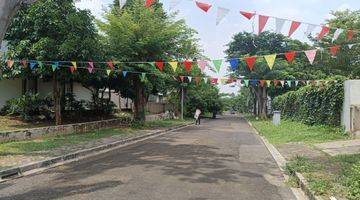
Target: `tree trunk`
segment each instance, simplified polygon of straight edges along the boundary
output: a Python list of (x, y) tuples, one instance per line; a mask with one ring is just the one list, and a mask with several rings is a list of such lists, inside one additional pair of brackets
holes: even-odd
[(7, 29), (11, 21), (11, 20), (15, 15), (19, 9), (21, 5), (21, 3), (33, 3), (37, 0), (0, 0), (0, 45), (5, 35)]
[(143, 87), (141, 84), (140, 77), (134, 74), (133, 79), (135, 93), (134, 104), (134, 118), (136, 121), (143, 122), (145, 121), (145, 107), (146, 103), (145, 92)]
[(61, 88), (58, 87), (57, 72), (54, 72), (53, 75), (53, 94), (54, 98), (55, 114), (55, 123), (56, 125), (60, 125), (62, 124), (61, 109)]
[(259, 93), (258, 91), (259, 108), (258, 113), (259, 111), (259, 117), (264, 118), (262, 119), (266, 119), (267, 117), (267, 92), (266, 87), (258, 87)]

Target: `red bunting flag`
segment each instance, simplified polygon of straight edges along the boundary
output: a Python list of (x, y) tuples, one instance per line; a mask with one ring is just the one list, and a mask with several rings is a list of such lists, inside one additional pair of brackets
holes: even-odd
[(150, 8), (148, 7), (152, 6), (152, 4), (154, 4), (156, 0), (146, 0), (145, 5), (146, 8)]
[(184, 78), (186, 77), (183, 76), (179, 76), (179, 77), (182, 82), (184, 82)]
[(209, 12), (207, 11), (213, 6), (205, 3), (203, 3), (196, 1), (196, 5), (205, 12)]
[(114, 70), (115, 68), (113, 62), (109, 61), (108, 60), (107, 64), (111, 70)]
[(289, 32), (288, 37), (291, 37), (292, 35), (298, 28), (301, 24), (300, 22), (292, 21), (292, 22)]
[(319, 40), (321, 40), (329, 33), (330, 29), (329, 27), (325, 26), (323, 26), (321, 31), (317, 37), (316, 39)]
[(28, 64), (26, 60), (21, 60), (23, 61), (20, 61), (24, 68), (27, 68)]
[(296, 55), (296, 52), (287, 52), (286, 54), (285, 52), (285, 56), (286, 60), (290, 63), (292, 63)]
[(245, 58), (245, 60), (247, 64), (250, 71), (253, 71), (254, 65), (256, 61), (257, 57), (255, 56), (253, 57), (251, 57)]
[(260, 86), (263, 87), (265, 86), (266, 81), (264, 80), (260, 80)]
[(73, 74), (75, 71), (76, 70), (74, 66), (71, 66), (70, 68), (70, 72)]
[(354, 32), (352, 31), (354, 30), (348, 30), (347, 35), (347, 40), (349, 41), (353, 39)]
[(186, 72), (188, 73), (192, 72), (191, 71), (192, 62), (190, 61), (184, 61), (183, 63), (185, 67)]
[(242, 11), (240, 11), (241, 16), (242, 15), (249, 20), (254, 17), (252, 16), (255, 16), (255, 13), (251, 13)]
[(156, 67), (161, 71), (163, 71), (164, 67), (164, 62), (160, 61), (156, 62), (155, 63)]
[(269, 16), (267, 16), (259, 15), (259, 34), (262, 33), (269, 18)]
[(8, 68), (11, 69), (13, 67), (14, 63), (14, 61), (12, 60), (8, 60), (7, 63)]
[(92, 62), (88, 62), (88, 69), (89, 73), (93, 73), (94, 67), (94, 63)]
[(333, 57), (335, 57), (336, 56), (338, 51), (340, 47), (339, 45), (335, 45), (337, 46), (330, 47), (330, 52)]

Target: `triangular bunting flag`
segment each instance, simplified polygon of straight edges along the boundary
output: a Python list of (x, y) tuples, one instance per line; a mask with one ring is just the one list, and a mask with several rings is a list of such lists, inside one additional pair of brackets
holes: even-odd
[(220, 81), (222, 85), (225, 85), (227, 81), (227, 79), (225, 78), (221, 78)]
[(175, 70), (176, 72), (176, 70), (178, 66), (178, 62), (169, 62), (170, 65), (174, 72)]
[(305, 32), (305, 35), (308, 36), (312, 35), (312, 32), (315, 30), (316, 26), (317, 25), (309, 24)]
[(73, 67), (74, 67), (75, 70), (77, 70), (77, 63), (74, 61), (71, 62)]
[(37, 64), (36, 62), (30, 62), (29, 65), (30, 69), (33, 70)]
[(293, 34), (298, 28), (301, 24), (301, 23), (296, 21), (292, 21), (288, 36), (289, 37), (291, 37)]
[(155, 66), (161, 71), (163, 71), (164, 67), (164, 62), (158, 61), (159, 62), (155, 62)]
[(348, 30), (347, 33), (347, 40), (349, 41), (353, 39), (354, 31), (352, 30)]
[(240, 11), (241, 16), (242, 15), (249, 20), (256, 15), (254, 14), (256, 13), (251, 13), (242, 11)]
[(337, 29), (334, 34), (333, 39), (332, 37), (332, 42), (333, 42), (338, 39), (340, 35), (343, 31), (343, 29)]
[(42, 63), (44, 62), (38, 61), (38, 65), (40, 69), (42, 69), (46, 66)]
[(230, 11), (230, 10), (226, 8), (218, 7), (216, 22), (216, 25), (220, 25), (219, 24), (225, 17)]
[(113, 70), (107, 69), (106, 72), (109, 77), (110, 75), (112, 71)]
[(286, 81), (288, 86), (291, 87), (292, 85), (292, 81), (290, 80), (288, 80)]
[(295, 82), (295, 83), (296, 88), (299, 84), (299, 81), (297, 79)]
[(144, 81), (146, 77), (146, 73), (141, 73), (141, 80)]
[(7, 62), (7, 66), (10, 70), (12, 68), (14, 64), (14, 60), (8, 60)]
[(201, 78), (199, 77), (195, 77), (195, 81), (196, 85), (199, 85), (200, 84)]
[(202, 72), (203, 71), (204, 71), (207, 66), (208, 66), (208, 62), (204, 60), (200, 60), (199, 62), (198, 60), (198, 65)]
[(323, 26), (321, 31), (317, 37), (316, 39), (319, 40), (321, 40), (329, 33), (330, 29), (329, 27), (325, 26)]
[(337, 46), (330, 47), (330, 52), (333, 57), (335, 57), (336, 56), (338, 51), (340, 47), (339, 45), (335, 45)]
[(146, 0), (145, 5), (146, 8), (148, 8), (152, 6), (155, 2), (157, 0)]
[(270, 80), (266, 80), (266, 84), (268, 88), (269, 87), (271, 86), (271, 81)]
[(273, 80), (273, 83), (275, 87), (279, 84), (279, 80)]
[(350, 44), (348, 45), (349, 49), (352, 49), (355, 44)]
[(285, 82), (286, 81), (282, 80), (280, 82), (283, 88), (285, 86)]
[(119, 0), (119, 5), (121, 10), (122, 9), (126, 3), (126, 0)]
[(211, 84), (215, 85), (218, 84), (218, 78), (212, 78), (211, 80)]
[(70, 66), (70, 68), (69, 69), (72, 74), (76, 71), (76, 70), (74, 66)]
[(316, 56), (317, 50), (315, 49), (316, 50), (311, 50), (305, 51), (305, 53), (311, 65), (312, 65), (314, 61)]
[(296, 55), (296, 52), (287, 52), (286, 54), (285, 52), (285, 56), (286, 60), (290, 63), (292, 63)]
[(88, 68), (87, 68), (89, 72), (89, 73), (93, 73), (94, 67), (94, 63), (92, 62), (88, 62)]
[(311, 81), (309, 80), (307, 80), (306, 83), (306, 85), (310, 85)]
[(257, 57), (253, 56), (255, 57), (251, 57), (245, 58), (245, 60), (247, 64), (250, 71), (253, 71), (254, 65), (256, 61)]
[(269, 16), (267, 16), (259, 15), (259, 34), (262, 33), (269, 18)]
[(250, 83), (251, 85), (256, 86), (257, 86), (258, 82), (257, 80), (251, 80)]
[(128, 72), (126, 71), (122, 71), (122, 74), (125, 79), (126, 77)]
[(208, 78), (206, 77), (203, 78), (204, 82), (204, 83), (208, 83)]
[(286, 20), (285, 19), (275, 18), (276, 28), (275, 33), (280, 34), (281, 34), (282, 30)]
[(272, 69), (274, 65), (276, 58), (277, 55), (275, 54), (271, 55), (268, 55), (264, 56), (265, 59), (270, 69)]
[(113, 69), (114, 71), (115, 67), (112, 61), (108, 61), (107, 64), (112, 71)]
[(54, 64), (52, 66), (52, 70), (55, 71), (59, 68), (59, 62), (54, 62)]
[(233, 71), (237, 70), (239, 63), (238, 59), (232, 59), (229, 61), (230, 63), (231, 68)]
[(260, 86), (263, 87), (264, 87), (266, 82), (267, 81), (263, 80), (258, 81), (260, 82)]
[(213, 63), (215, 68), (217, 72), (218, 73), (219, 73), (222, 65), (222, 59), (218, 59), (220, 60), (213, 60)]
[(190, 61), (185, 61), (183, 62), (186, 72), (188, 73), (192, 72), (191, 71), (192, 62)]
[(244, 80), (244, 84), (247, 88), (249, 85), (249, 80)]
[(26, 68), (28, 67), (28, 64), (26, 60), (21, 60), (23, 61), (20, 61), (23, 67)]
[(207, 11), (213, 6), (205, 3), (203, 3), (196, 1), (195, 1), (197, 6), (205, 12), (209, 12)]
[(192, 81), (192, 77), (188, 76), (187, 77), (189, 81), (190, 84)]

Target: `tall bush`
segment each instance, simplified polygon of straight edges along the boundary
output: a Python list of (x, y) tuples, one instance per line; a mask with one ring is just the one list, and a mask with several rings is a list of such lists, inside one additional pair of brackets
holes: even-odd
[(273, 102), (273, 108), (282, 112), (282, 116), (289, 119), (294, 120), (300, 121), (306, 124), (311, 125), (319, 125), (340, 126), (341, 118), (341, 113), (343, 104), (344, 94), (343, 84), (343, 80), (338, 80), (337, 82), (331, 81), (325, 84), (318, 86), (313, 85), (304, 87), (296, 91), (292, 91), (280, 96), (276, 97)]

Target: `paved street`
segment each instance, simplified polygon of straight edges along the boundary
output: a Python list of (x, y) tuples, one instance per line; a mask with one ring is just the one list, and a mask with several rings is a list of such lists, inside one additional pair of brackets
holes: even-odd
[(264, 200), (295, 199), (290, 190), (286, 187), (281, 173), (272, 157), (260, 140), (252, 133), (250, 128), (244, 120), (236, 117), (224, 117), (220, 119), (205, 122), (200, 126), (191, 126), (176, 132), (107, 153), (56, 168), (34, 175), (6, 182), (0, 185), (0, 199), (17, 200), (24, 199), (28, 200), (57, 199), (67, 199), (134, 200), (174, 200), (239, 199)]

